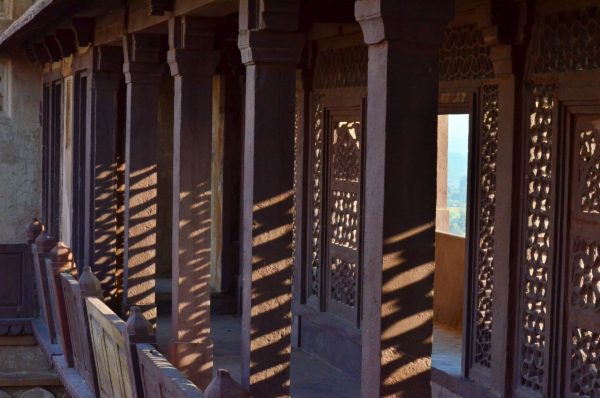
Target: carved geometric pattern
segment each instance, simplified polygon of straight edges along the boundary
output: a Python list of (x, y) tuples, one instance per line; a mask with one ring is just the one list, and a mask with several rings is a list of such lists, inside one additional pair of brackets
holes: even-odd
[(591, 130), (580, 132), (580, 148), (579, 152), (580, 158), (583, 163), (580, 167), (582, 168), (581, 173), (585, 178), (581, 195), (581, 208), (584, 213), (595, 214), (600, 214), (600, 156), (596, 156), (598, 151), (598, 144), (595, 135), (597, 131)]
[(541, 33), (539, 48), (539, 54), (534, 67), (534, 73), (543, 73), (599, 69), (600, 65), (600, 10), (594, 7), (589, 8), (575, 9), (556, 13), (546, 16), (540, 27)]
[(489, 78), (494, 76), (493, 66), (489, 54), (489, 48), (484, 41), (483, 32), (473, 24), (446, 29), (444, 40), (440, 50), (439, 81), (448, 81), (474, 79), (482, 79)]
[(332, 165), (333, 177), (338, 180), (345, 181), (358, 182), (360, 171), (360, 160), (361, 155), (360, 146), (360, 138), (358, 135), (359, 122), (339, 122), (334, 130), (332, 161)]
[(334, 258), (331, 265), (331, 298), (343, 304), (353, 307), (355, 306), (356, 298), (357, 274), (357, 265), (338, 258)]
[(324, 89), (354, 87), (367, 87), (368, 48), (364, 45), (357, 46), (338, 48), (324, 50), (319, 52), (316, 59), (315, 71), (313, 83), (315, 89)]
[[(298, 235), (297, 215), (298, 213), (299, 173), (299, 155), (298, 149), (300, 129), (300, 124), (302, 116), (302, 111), (296, 106), (294, 122), (294, 169), (293, 192), (293, 213), (292, 236), (292, 259), (296, 262)], [(295, 97), (296, 104), (298, 104), (300, 96), (298, 92), (296, 92)], [(295, 279), (295, 265), (292, 269), (292, 279)]]
[(582, 160), (587, 164), (596, 153), (598, 144), (594, 135), (594, 131), (590, 130), (580, 132), (580, 147), (579, 154)]
[(496, 194), (496, 169), (498, 134), (498, 117), (499, 113), (498, 96), (498, 85), (485, 85), (483, 89), (482, 125), (481, 134), (480, 160), (481, 176), (480, 174), (479, 235), (477, 274), (477, 297), (476, 320), (475, 349), (475, 363), (487, 367), (491, 366), (492, 313), (494, 261), (494, 237)]
[(552, 128), (554, 102), (552, 86), (542, 85), (533, 88), (527, 150), (526, 176), (527, 180), (526, 206), (526, 239), (524, 273), (523, 307), (520, 381), (522, 385), (536, 391), (541, 391), (545, 374), (544, 353), (546, 345), (548, 302), (547, 303), (549, 260), (552, 245), (550, 233), (552, 216), (551, 194), (553, 133)]
[(571, 301), (574, 306), (584, 309), (600, 312), (600, 256), (599, 254), (600, 242), (591, 242), (578, 236), (574, 241), (573, 256), (573, 273), (571, 297)]
[(357, 249), (359, 220), (358, 207), (358, 195), (355, 193), (343, 192), (333, 190), (332, 195), (331, 224), (332, 234), (330, 243), (356, 250)]
[(322, 106), (319, 101), (315, 100), (314, 111), (314, 119), (312, 148), (311, 149), (312, 153), (311, 176), (311, 220), (310, 263), (310, 293), (319, 296), (321, 262), (321, 248), (322, 216), (321, 211), (322, 207), (323, 191), (323, 137), (324, 133), (323, 126), (323, 111)]
[(580, 328), (575, 328), (572, 338), (571, 355), (570, 391), (574, 396), (590, 398), (600, 398), (600, 334)]

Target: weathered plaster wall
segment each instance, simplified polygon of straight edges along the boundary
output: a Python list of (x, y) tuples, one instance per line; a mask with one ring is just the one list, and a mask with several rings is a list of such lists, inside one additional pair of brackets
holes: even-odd
[(29, 62), (21, 52), (13, 52), (1, 56), (0, 61), (9, 64), (7, 76), (0, 76), (7, 85), (8, 91), (5, 95), (5, 102), (9, 112), (0, 112), (0, 243), (25, 242), (25, 227), (33, 216), (40, 216), (41, 208), (41, 128), (39, 116), (39, 109), (41, 98), (41, 69)]

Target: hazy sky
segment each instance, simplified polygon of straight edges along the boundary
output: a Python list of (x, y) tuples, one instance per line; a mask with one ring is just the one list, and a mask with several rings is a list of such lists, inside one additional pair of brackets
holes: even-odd
[(449, 115), (448, 134), (448, 151), (463, 154), (466, 156), (468, 153), (469, 125), (469, 114), (453, 115)]

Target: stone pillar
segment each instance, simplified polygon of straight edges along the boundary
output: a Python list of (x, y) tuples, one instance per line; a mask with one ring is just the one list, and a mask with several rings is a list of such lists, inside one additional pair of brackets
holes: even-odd
[(117, 233), (117, 150), (118, 124), (118, 99), (119, 87), (123, 74), (123, 50), (118, 47), (99, 46), (93, 48), (93, 69), (91, 77), (91, 116), (88, 120), (94, 145), (93, 198), (93, 242), (94, 248), (91, 263), (82, 265), (90, 265), (102, 284), (102, 290), (106, 296), (107, 303), (112, 309), (118, 305), (115, 301), (117, 292), (117, 261), (116, 257)]
[(170, 361), (185, 373), (187, 377), (202, 389), (208, 385), (212, 377), (212, 343), (210, 337), (210, 304), (211, 194), (212, 108), (212, 81), (220, 54), (214, 50), (214, 38), (216, 23), (210, 20), (190, 17), (174, 18), (169, 21), (169, 33), (170, 49), (168, 53), (168, 61), (175, 80), (173, 189), (172, 292), (172, 339), (170, 345)]
[(355, 11), (369, 49), (368, 90), (364, 202), (363, 297), (363, 327), (361, 396), (365, 398), (400, 396), (414, 397), (431, 395), (430, 389), (436, 202), (438, 51), (445, 27), (452, 14), (452, 2), (448, 0), (421, 1), (417, 0), (358, 0)]
[(126, 112), (125, 176), (124, 257), (124, 293), (123, 314), (133, 305), (140, 307), (146, 319), (153, 323), (156, 321), (155, 284), (156, 256), (157, 169), (157, 116), (161, 77), (165, 64), (161, 59), (161, 35), (132, 34), (124, 37), (124, 70), (127, 89)]
[(302, 47), (302, 36), (297, 33), (299, 0), (266, 0), (256, 4), (247, 0), (241, 0), (240, 5), (240, 33), (238, 43), (246, 70), (245, 129), (243, 146), (241, 259), (243, 270), (242, 367), (242, 384), (249, 389), (252, 396), (263, 397), (289, 396), (289, 386), (292, 276), (293, 252), (292, 244), (294, 160), (294, 125), (296, 68)]

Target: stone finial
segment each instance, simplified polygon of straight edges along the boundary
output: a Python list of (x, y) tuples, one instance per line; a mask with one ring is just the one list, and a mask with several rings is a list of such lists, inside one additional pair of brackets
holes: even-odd
[(224, 369), (219, 369), (216, 374), (215, 378), (210, 383), (205, 390), (204, 394), (205, 398), (219, 398), (223, 397), (232, 398), (250, 398), (250, 394), (231, 378), (229, 371)]
[(42, 231), (35, 240), (35, 244), (37, 248), (38, 254), (47, 254), (57, 245), (57, 240), (51, 236), (49, 234), (47, 231)]
[(27, 241), (29, 244), (34, 243), (34, 242), (41, 232), (45, 230), (44, 226), (37, 218), (33, 218), (31, 222), (28, 225), (26, 229)]
[(99, 280), (93, 272), (89, 266), (85, 266), (79, 278), (80, 289), (82, 297), (96, 297), (102, 299), (103, 297), (102, 293), (101, 284)]
[(154, 338), (154, 333), (153, 328), (150, 322), (146, 319), (142, 313), (140, 308), (136, 306), (132, 306), (130, 309), (130, 313), (129, 317), (127, 321), (127, 332), (129, 336), (132, 343), (142, 343), (153, 342)]
[(51, 250), (50, 254), (54, 268), (64, 268), (66, 272), (66, 270), (70, 270), (75, 268), (74, 260), (72, 250), (62, 241), (57, 243), (55, 247)]

